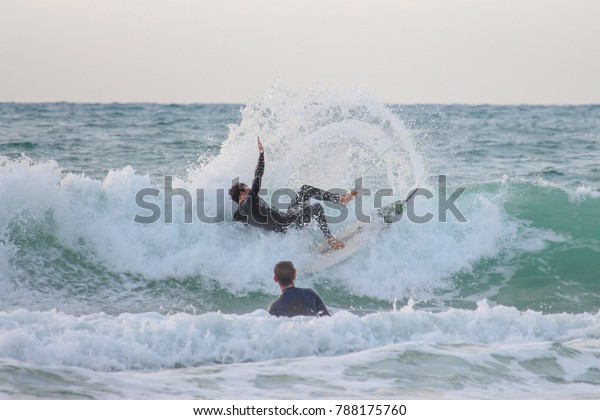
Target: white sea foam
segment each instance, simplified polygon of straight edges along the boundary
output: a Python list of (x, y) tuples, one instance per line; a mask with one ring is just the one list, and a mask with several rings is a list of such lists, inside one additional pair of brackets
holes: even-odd
[(569, 196), (569, 200), (573, 202), (578, 202), (587, 199), (595, 199), (600, 198), (600, 192), (598, 189), (594, 189), (588, 186), (581, 185), (577, 187), (575, 191), (568, 191)]
[[(0, 398), (23, 397), (63, 398), (67, 395), (100, 399), (194, 399), (239, 400), (241, 395), (246, 399), (273, 399), (283, 393), (298, 399), (362, 399), (366, 398), (396, 400), (400, 394), (406, 399), (524, 399), (599, 399), (596, 370), (598, 340), (585, 340), (573, 347), (568, 343), (564, 346), (548, 342), (528, 342), (497, 346), (459, 344), (432, 345), (414, 342), (397, 343), (349, 354), (331, 356), (278, 359), (255, 362), (168, 369), (107, 372), (75, 367), (55, 366), (38, 366), (12, 359), (0, 359), (0, 378), (8, 377), (8, 381), (0, 382)], [(38, 388), (29, 386), (33, 378)]]
[(20, 310), (0, 313), (0, 358), (7, 358), (38, 365), (76, 366), (101, 371), (182, 367), (218, 363), (235, 363), (314, 356), (331, 356), (352, 353), (399, 343), (412, 343), (420, 347), (451, 345), (456, 343), (498, 347), (537, 342), (569, 342), (597, 337), (600, 332), (599, 314), (563, 314), (545, 315), (535, 311), (520, 312), (515, 309), (501, 306), (492, 307), (483, 300), (476, 311), (453, 309), (438, 313), (415, 310), (408, 306), (396, 312), (384, 312), (361, 317), (342, 311), (329, 318), (274, 318), (262, 310), (246, 315), (226, 315), (218, 313), (161, 315), (157, 313), (125, 314), (114, 316), (98, 313), (78, 317), (55, 311), (39, 312)]

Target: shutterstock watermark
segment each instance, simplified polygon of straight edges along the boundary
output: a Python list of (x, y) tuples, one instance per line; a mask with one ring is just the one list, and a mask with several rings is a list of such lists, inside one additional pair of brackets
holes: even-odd
[[(395, 223), (405, 216), (413, 223), (422, 224), (434, 221), (435, 215), (428, 211), (419, 214), (415, 205), (421, 200), (437, 199), (437, 222), (448, 222), (448, 212), (460, 223), (468, 222), (455, 203), (466, 189), (462, 187), (457, 188), (448, 196), (446, 175), (438, 175), (437, 194), (426, 188), (415, 188), (400, 200), (392, 201), (394, 190), (390, 188), (373, 190), (362, 187), (362, 178), (356, 180), (354, 189), (360, 191), (353, 206), (349, 207), (326, 201), (318, 201), (325, 207), (335, 210), (337, 214), (327, 214), (327, 222), (331, 224), (342, 223), (350, 218), (350, 212), (353, 211), (355, 219), (363, 223), (371, 223), (376, 217), (382, 217), (386, 223)], [(237, 210), (238, 204), (233, 202), (226, 189), (196, 189), (192, 191), (184, 188), (173, 188), (173, 176), (164, 176), (164, 190), (149, 187), (136, 191), (135, 202), (142, 212), (135, 215), (134, 222), (142, 224), (150, 224), (160, 222), (169, 224), (174, 222), (174, 209), (177, 208), (184, 223), (189, 224), (194, 222), (194, 216), (200, 223), (213, 224), (225, 222), (226, 206), (230, 206), (231, 214)], [(272, 208), (284, 213), (288, 210), (289, 203), (298, 195), (294, 189), (282, 188), (271, 191), (262, 188), (258, 195)], [(365, 200), (368, 196), (373, 198), (371, 211), (366, 211)], [(209, 194), (213, 194), (215, 205), (207, 206), (205, 201)], [(332, 189), (327, 192), (344, 195), (347, 191), (340, 189)], [(391, 214), (396, 217), (385, 218), (382, 214)], [(232, 185), (240, 180), (234, 179)], [(178, 201), (180, 205), (174, 205)]]

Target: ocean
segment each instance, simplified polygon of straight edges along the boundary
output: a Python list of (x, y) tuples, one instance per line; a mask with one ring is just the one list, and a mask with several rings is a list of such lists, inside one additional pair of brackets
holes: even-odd
[[(320, 86), (304, 90), (289, 89), (276, 84), (246, 104), (142, 104), (0, 103), (0, 399), (19, 399), (597, 399), (600, 394), (600, 106), (386, 105), (365, 91), (342, 91)], [(307, 269), (320, 257), (309, 248), (323, 239), (315, 224), (284, 236), (235, 223), (227, 190), (235, 180), (251, 182), (258, 155), (255, 137), (260, 136), (266, 149), (265, 198), (275, 200), (283, 189), (309, 184), (328, 189), (363, 188), (363, 196), (346, 207), (325, 206), (334, 233), (365, 215), (370, 219), (359, 250), (338, 264), (315, 271)], [(298, 271), (298, 286), (316, 289), (333, 315), (329, 318), (274, 318), (265, 310), (280, 292), (273, 280), (273, 265), (280, 260), (292, 260)], [(416, 187), (420, 192), (398, 222), (386, 226), (376, 216), (379, 206), (404, 197)]]

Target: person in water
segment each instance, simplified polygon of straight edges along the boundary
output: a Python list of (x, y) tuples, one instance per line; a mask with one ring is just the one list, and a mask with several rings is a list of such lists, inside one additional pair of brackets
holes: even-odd
[(335, 249), (343, 248), (344, 244), (333, 237), (329, 229), (322, 205), (318, 203), (310, 205), (308, 203), (311, 198), (346, 205), (358, 192), (352, 191), (344, 195), (336, 194), (308, 185), (303, 185), (291, 202), (285, 214), (273, 208), (258, 196), (261, 186), (261, 179), (263, 175), (265, 166), (264, 159), (264, 149), (258, 136), (257, 141), (259, 153), (259, 157), (251, 189), (245, 183), (237, 183), (230, 188), (229, 195), (239, 206), (233, 216), (233, 220), (281, 233), (285, 233), (291, 227), (305, 228), (314, 218), (326, 238), (329, 245)]
[(296, 270), (292, 262), (288, 261), (280, 261), (274, 267), (274, 280), (279, 286), (282, 293), (279, 298), (270, 304), (268, 311), (270, 314), (278, 317), (311, 316), (331, 316), (319, 295), (311, 289), (307, 288), (299, 288), (295, 286), (296, 274)]

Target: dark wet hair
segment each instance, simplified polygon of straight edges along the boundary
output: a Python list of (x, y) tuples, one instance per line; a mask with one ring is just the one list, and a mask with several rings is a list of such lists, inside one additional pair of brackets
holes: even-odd
[(292, 262), (288, 261), (280, 261), (275, 265), (274, 270), (274, 274), (277, 281), (281, 286), (287, 286), (292, 284), (294, 280), (296, 274), (296, 270)]
[(245, 188), (245, 184), (241, 183), (235, 183), (229, 190), (229, 195), (234, 202), (239, 203), (239, 201), (240, 191), (244, 189)]

